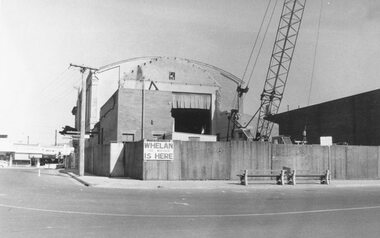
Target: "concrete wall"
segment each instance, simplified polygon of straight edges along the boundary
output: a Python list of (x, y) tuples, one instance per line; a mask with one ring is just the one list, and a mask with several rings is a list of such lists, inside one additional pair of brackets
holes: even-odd
[(97, 144), (97, 140), (93, 139), (88, 141), (87, 140), (85, 155), (85, 171), (89, 173), (102, 176), (119, 177), (124, 177), (124, 143)]
[(110, 165), (111, 159), (110, 148), (110, 144), (97, 144), (97, 140), (90, 140), (86, 142), (85, 155), (85, 172), (101, 176), (110, 176)]
[[(239, 179), (236, 175), (241, 173), (243, 169), (248, 169), (257, 173), (266, 173), (270, 170), (279, 170), (285, 167), (292, 169), (296, 169), (301, 173), (321, 173), (330, 168), (333, 179), (376, 179), (380, 178), (380, 147), (368, 146), (333, 146), (329, 148), (316, 145), (283, 145), (258, 142), (237, 141), (229, 142), (196, 142), (194, 141), (186, 142), (174, 141), (174, 161), (142, 161), (141, 142), (135, 143), (127, 143), (129, 147), (125, 150), (133, 151), (124, 154), (127, 156), (126, 161), (130, 161), (132, 157), (134, 162), (138, 161), (138, 169), (142, 174), (138, 175), (134, 174), (133, 178), (140, 178), (148, 180), (194, 180), (217, 179)], [(131, 163), (125, 168), (131, 170), (134, 165)], [(136, 154), (133, 150), (139, 150), (140, 154)], [(140, 160), (135, 156), (141, 156)]]
[(225, 143), (221, 142), (184, 142), (176, 141), (174, 145), (175, 151), (176, 151), (173, 163), (180, 162), (181, 174), (180, 179), (184, 179), (186, 180), (193, 179), (197, 180), (212, 179), (229, 179), (230, 163), (230, 154), (229, 147), (225, 147)]
[(110, 167), (109, 176), (114, 177), (123, 177), (125, 173), (124, 171), (125, 167), (124, 162), (125, 164), (124, 157), (124, 144), (122, 143), (110, 143)]
[[(220, 142), (174, 141), (174, 161), (142, 161), (142, 142), (132, 143), (126, 143), (125, 154), (125, 161), (131, 161), (124, 169), (130, 171), (133, 163), (139, 164), (137, 170), (142, 172), (142, 175), (135, 175), (131, 176), (130, 172), (125, 176), (147, 180), (201, 180), (224, 179), (237, 179), (237, 174), (240, 174), (242, 169), (267, 170), (271, 169), (271, 163), (270, 158), (271, 152), (269, 143), (253, 143), (244, 141), (226, 142)], [(140, 154), (135, 154), (137, 149)], [(141, 159), (136, 158), (136, 156), (141, 156)]]
[[(239, 141), (225, 142), (174, 141), (174, 161), (143, 161), (143, 141), (126, 143), (113, 143), (106, 145), (99, 145), (96, 150), (86, 150), (86, 171), (100, 176), (123, 176), (136, 179), (151, 180), (196, 180), (229, 179), (238, 179), (237, 174), (241, 174), (242, 170), (247, 169), (257, 173), (265, 173), (269, 170), (279, 170), (285, 167), (292, 169), (296, 169), (301, 173), (321, 173), (330, 168), (333, 179), (380, 179), (380, 147), (372, 146), (333, 146), (329, 147), (314, 145), (285, 145), (256, 142)], [(89, 159), (91, 152), (93, 157)]]
[(300, 146), (294, 145), (272, 144), (272, 169), (280, 169), (283, 167), (287, 167), (292, 169), (301, 170), (312, 172), (324, 172), (328, 167), (328, 147), (324, 147), (316, 145), (304, 145)]
[(124, 143), (124, 176), (127, 177), (135, 179), (143, 179), (143, 143), (141, 140), (140, 142), (136, 142)]
[[(145, 180), (189, 180), (238, 179), (236, 175), (241, 173), (241, 170), (245, 169), (258, 170), (262, 171), (271, 169), (271, 148), (269, 143), (254, 143), (245, 141), (223, 142), (174, 141), (174, 161), (142, 161), (142, 176), (133, 175), (135, 178), (140, 177)], [(133, 150), (141, 150), (141, 159), (142, 155), (141, 141), (137, 143), (127, 143), (126, 152), (126, 161), (136, 161), (136, 154)], [(129, 169), (132, 167), (128, 166), (124, 169)], [(128, 150), (131, 151), (128, 155)]]
[(331, 149), (332, 167), (333, 173), (337, 179), (376, 179), (380, 178), (380, 147), (370, 146), (333, 146)]

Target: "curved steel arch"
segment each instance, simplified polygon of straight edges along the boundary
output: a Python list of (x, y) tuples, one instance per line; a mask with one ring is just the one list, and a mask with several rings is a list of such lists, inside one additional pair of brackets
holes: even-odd
[(116, 67), (122, 64), (139, 60), (159, 58), (174, 58), (186, 61), (205, 67), (210, 68), (218, 72), (225, 77), (228, 78), (238, 84), (242, 84), (245, 82), (244, 81), (233, 74), (215, 66), (195, 60), (178, 57), (174, 57), (156, 56), (143, 56), (139, 57), (136, 57), (128, 59), (122, 60), (100, 67), (99, 66), (98, 73), (100, 73)]

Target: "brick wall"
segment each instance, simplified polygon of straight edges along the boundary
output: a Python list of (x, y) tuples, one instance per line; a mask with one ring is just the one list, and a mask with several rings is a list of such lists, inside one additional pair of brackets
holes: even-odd
[(108, 144), (111, 142), (117, 141), (118, 123), (117, 124), (118, 118), (118, 92), (119, 91), (115, 92), (113, 96), (102, 106), (100, 114), (100, 118), (99, 139), (101, 144)]
[[(152, 131), (162, 131), (168, 133), (172, 133), (173, 124), (173, 120), (171, 116), (171, 108), (172, 94), (171, 92), (157, 91), (153, 91), (145, 90), (145, 104), (144, 129), (145, 139), (152, 139)], [(117, 141), (123, 141), (123, 133), (135, 133), (135, 139), (136, 141), (141, 139), (141, 124), (142, 102), (142, 92), (139, 90), (120, 88), (119, 91), (118, 120), (118, 124)]]

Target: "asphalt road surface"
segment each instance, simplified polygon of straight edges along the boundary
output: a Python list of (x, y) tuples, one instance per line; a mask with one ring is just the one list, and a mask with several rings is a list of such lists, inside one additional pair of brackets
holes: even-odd
[(39, 177), (37, 169), (0, 169), (0, 237), (177, 237), (301, 237), (380, 237), (380, 191), (379, 187), (332, 188), (316, 186), (305, 189), (285, 189), (280, 186), (275, 189), (254, 189), (250, 188), (194, 190), (186, 189), (179, 190), (169, 189), (139, 190), (86, 187), (66, 175), (53, 170), (42, 170)]

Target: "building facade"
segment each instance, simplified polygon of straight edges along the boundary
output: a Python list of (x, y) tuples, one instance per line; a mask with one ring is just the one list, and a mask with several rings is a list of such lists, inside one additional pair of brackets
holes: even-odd
[(267, 118), (269, 120), (279, 124), (279, 134), (289, 136), (294, 140), (302, 141), (306, 130), (306, 139), (308, 144), (320, 144), (320, 136), (331, 136), (334, 143), (338, 144), (361, 145), (380, 145), (380, 126), (379, 122), (380, 114), (380, 89), (363, 93), (311, 106), (274, 115)]
[(70, 146), (44, 146), (37, 144), (28, 144), (14, 143), (6, 139), (0, 139), (0, 163), (4, 166), (8, 167), (17, 166), (40, 166), (40, 162), (44, 159), (51, 158), (61, 158), (70, 156), (73, 152), (74, 148)]
[[(119, 62), (101, 68), (95, 72), (90, 72), (87, 77), (85, 129), (90, 138), (86, 140), (85, 157), (85, 171), (99, 175), (121, 175), (116, 171), (111, 171), (115, 166), (112, 161), (123, 161), (121, 158), (117, 159), (123, 147), (123, 143), (145, 140), (217, 141), (226, 139), (229, 125), (228, 116), (231, 110), (239, 107), (240, 111), (244, 110), (242, 101), (238, 102), (236, 90), (242, 82), (239, 78), (217, 67), (193, 60), (173, 57), (143, 57)], [(80, 131), (81, 97), (81, 91), (78, 95), (77, 104), (72, 111), (75, 116), (75, 128)], [(79, 152), (78, 144), (74, 143), (77, 152)]]
[[(229, 111), (237, 107), (236, 88), (242, 82), (239, 78), (219, 68), (199, 62), (186, 59), (163, 57), (146, 57), (133, 60), (127, 60), (110, 65), (96, 73), (90, 73), (87, 78), (86, 105), (86, 132), (96, 136), (99, 143), (120, 142), (162, 138), (170, 139), (180, 139), (209, 140), (213, 141), (225, 139), (227, 134), (228, 116)], [(75, 114), (76, 115), (75, 126), (79, 130), (80, 124), (81, 98), (79, 93)], [(117, 69), (118, 73), (111, 79), (105, 79), (102, 74), (110, 69)], [(104, 94), (107, 90), (111, 93), (106, 100)], [(239, 102), (241, 111), (243, 103)], [(108, 80), (108, 84), (103, 83)]]

